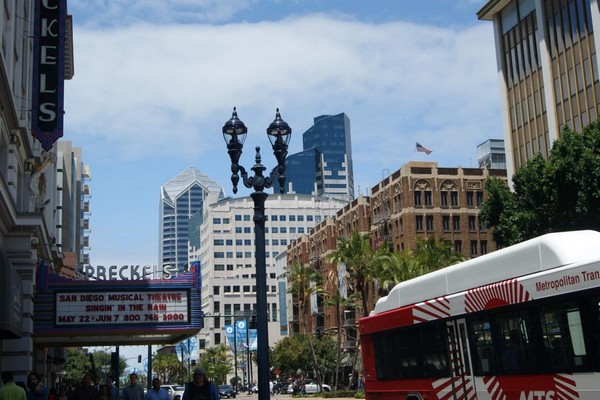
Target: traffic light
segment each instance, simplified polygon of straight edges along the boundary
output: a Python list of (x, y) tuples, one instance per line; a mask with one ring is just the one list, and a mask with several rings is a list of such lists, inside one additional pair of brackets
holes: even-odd
[(142, 356), (140, 355), (138, 355), (138, 360), (137, 358), (138, 361), (136, 362), (141, 363), (142, 361)]

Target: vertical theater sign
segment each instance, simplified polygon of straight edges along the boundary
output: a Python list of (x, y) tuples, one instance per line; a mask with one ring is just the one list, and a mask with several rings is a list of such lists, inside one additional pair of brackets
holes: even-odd
[(32, 135), (39, 140), (43, 149), (49, 151), (56, 140), (63, 136), (64, 83), (65, 51), (66, 0), (36, 0), (35, 5), (32, 101)]

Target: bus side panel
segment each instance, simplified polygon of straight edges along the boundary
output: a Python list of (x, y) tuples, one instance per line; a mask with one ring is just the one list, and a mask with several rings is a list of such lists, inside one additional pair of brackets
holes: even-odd
[(552, 374), (520, 376), (502, 376), (480, 377), (475, 378), (477, 389), (477, 400), (490, 400), (497, 399), (504, 394), (506, 400), (543, 400), (552, 399), (585, 400), (600, 399), (600, 390), (598, 384), (600, 377), (600, 373), (579, 373), (575, 374)]

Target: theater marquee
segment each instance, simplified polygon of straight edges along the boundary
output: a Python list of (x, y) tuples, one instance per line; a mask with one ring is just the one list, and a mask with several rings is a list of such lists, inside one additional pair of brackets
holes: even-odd
[(186, 291), (155, 291), (151, 292), (56, 292), (56, 324), (69, 326), (80, 325), (109, 324), (125, 324), (156, 323), (170, 324), (176, 322), (185, 323), (189, 321), (188, 310), (189, 303)]
[(201, 280), (200, 267), (197, 262), (192, 265), (189, 272), (182, 273), (170, 279), (98, 280), (70, 279), (54, 274), (45, 262), (38, 265), (38, 272), (34, 302), (34, 334), (36, 345), (49, 347), (64, 346), (173, 344), (197, 334), (203, 327), (203, 314), (201, 310)]

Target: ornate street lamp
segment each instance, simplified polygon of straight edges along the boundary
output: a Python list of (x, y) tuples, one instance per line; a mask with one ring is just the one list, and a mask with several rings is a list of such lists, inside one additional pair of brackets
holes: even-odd
[(267, 297), (266, 270), (265, 241), (265, 201), (268, 196), (264, 191), (265, 188), (271, 188), (273, 184), (271, 177), (276, 175), (282, 192), (284, 192), (285, 176), (285, 161), (292, 130), (286, 122), (282, 119), (277, 108), (275, 120), (268, 126), (267, 133), (278, 164), (269, 175), (264, 176), (265, 166), (261, 165), (260, 147), (256, 147), (255, 165), (251, 169), (255, 175), (249, 177), (244, 167), (238, 164), (247, 134), (247, 127), (238, 117), (236, 108), (234, 107), (231, 119), (226, 122), (222, 129), (223, 134), (231, 160), (233, 192), (237, 194), (237, 186), (241, 175), (244, 186), (248, 188), (253, 188), (254, 192), (250, 195), (254, 203), (255, 244), (256, 264), (256, 283), (257, 297), (256, 301), (257, 321), (257, 355), (258, 377), (258, 400), (268, 400), (270, 395), (268, 355), (269, 349), (267, 316), (268, 312)]

